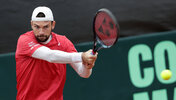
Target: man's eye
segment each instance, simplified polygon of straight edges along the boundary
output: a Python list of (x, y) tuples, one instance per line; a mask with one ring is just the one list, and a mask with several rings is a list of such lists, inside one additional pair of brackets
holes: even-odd
[(38, 29), (39, 29), (39, 26), (33, 26)]
[(49, 27), (48, 26), (44, 26), (45, 29)]

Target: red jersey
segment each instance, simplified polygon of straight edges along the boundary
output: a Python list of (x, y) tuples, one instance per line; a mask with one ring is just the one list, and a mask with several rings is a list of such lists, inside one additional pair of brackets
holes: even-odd
[(32, 30), (20, 36), (18, 40), (16, 52), (15, 56), (16, 60), (16, 69), (17, 89), (17, 95), (16, 99), (19, 100), (63, 100), (63, 90), (66, 78), (66, 64), (51, 63), (46, 61), (34, 58), (32, 56), (36, 49), (42, 46), (45, 46), (53, 50), (59, 50), (67, 52), (76, 52), (76, 50), (73, 44), (64, 36), (58, 35), (52, 32), (52, 39), (49, 43), (45, 44), (42, 44), (37, 41)]

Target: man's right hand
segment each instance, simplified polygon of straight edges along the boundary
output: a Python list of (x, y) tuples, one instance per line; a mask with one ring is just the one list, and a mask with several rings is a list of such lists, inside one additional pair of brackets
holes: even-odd
[(97, 52), (94, 56), (92, 53), (93, 50), (91, 49), (87, 51), (82, 53), (82, 61), (86, 68), (88, 69), (92, 69), (94, 67), (95, 63), (95, 62), (97, 58), (98, 53)]

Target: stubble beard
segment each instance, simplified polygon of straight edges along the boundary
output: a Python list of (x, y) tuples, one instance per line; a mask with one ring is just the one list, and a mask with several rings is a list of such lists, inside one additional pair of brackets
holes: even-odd
[(48, 40), (49, 36), (50, 35), (38, 35), (36, 36), (35, 36), (38, 42), (44, 42)]

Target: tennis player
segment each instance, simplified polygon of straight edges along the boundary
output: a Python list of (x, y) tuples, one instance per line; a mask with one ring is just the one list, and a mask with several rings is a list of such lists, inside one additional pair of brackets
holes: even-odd
[(55, 28), (55, 26), (56, 22), (54, 21), (53, 14), (50, 8), (44, 6), (40, 6), (40, 7), (35, 8), (32, 14), (31, 21), (31, 23), (32, 31), (27, 32), (21, 35), (18, 40), (16, 52), (15, 56), (16, 60), (16, 68), (17, 90), (17, 94), (16, 99), (19, 100), (63, 100), (63, 90), (66, 79), (66, 64), (70, 64), (72, 67), (78, 74), (79, 75), (84, 78), (88, 78), (91, 74), (97, 57), (97, 54), (93, 55), (91, 55), (92, 50), (89, 50), (85, 52), (77, 52), (77, 51), (71, 41), (66, 38), (65, 36), (59, 35), (51, 31)]

